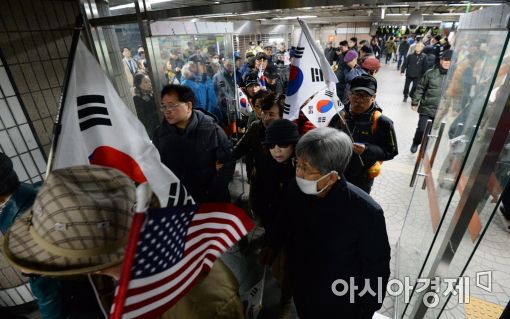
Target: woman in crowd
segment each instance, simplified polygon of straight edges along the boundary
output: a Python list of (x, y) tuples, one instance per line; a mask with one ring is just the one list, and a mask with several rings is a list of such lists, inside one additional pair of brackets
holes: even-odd
[(163, 68), (163, 78), (164, 76), (163, 83), (162, 81), (164, 87), (164, 85), (173, 84), (178, 84), (180, 83), (178, 79), (177, 74), (173, 71), (173, 67), (171, 63), (171, 59), (168, 59), (165, 64)]
[(137, 73), (134, 77), (134, 94), (133, 100), (135, 105), (136, 113), (139, 119), (145, 127), (150, 137), (152, 138), (152, 134), (156, 128), (160, 123), (155, 103), (151, 81), (149, 77), (145, 74), (141, 73)]
[(381, 53), (381, 49), (378, 43), (378, 41), (376, 37), (372, 37), (371, 42), (370, 40), (370, 45), (374, 54), (377, 59), (380, 59)]
[(296, 125), (288, 120), (284, 119), (280, 119), (273, 122), (267, 127), (265, 139), (262, 143), (264, 152), (261, 158), (261, 161), (257, 167), (258, 171), (254, 182), (256, 191), (254, 194), (254, 210), (256, 214), (260, 216), (262, 226), (268, 230), (278, 210), (283, 192), (288, 182), (295, 178), (294, 153), (295, 146), (300, 137)]

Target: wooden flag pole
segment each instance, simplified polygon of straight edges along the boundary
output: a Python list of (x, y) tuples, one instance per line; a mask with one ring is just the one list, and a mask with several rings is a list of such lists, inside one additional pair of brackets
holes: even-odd
[(71, 46), (68, 58), (65, 75), (61, 92), (58, 110), (53, 129), (53, 135), (52, 142), (48, 158), (47, 166), (46, 171), (46, 178), (51, 171), (53, 167), (55, 153), (62, 127), (61, 123), (64, 106), (66, 102), (66, 98), (68, 90), (70, 77), (72, 72), (73, 67), (78, 44), (79, 42), (81, 32), (84, 28), (83, 17), (80, 13), (76, 18), (75, 23)]

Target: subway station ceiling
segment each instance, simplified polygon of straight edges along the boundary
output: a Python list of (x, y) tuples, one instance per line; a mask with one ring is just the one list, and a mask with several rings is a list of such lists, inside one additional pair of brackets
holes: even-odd
[[(505, 3), (505, 0), (483, 1), (474, 1), (468, 4), (468, 1), (412, 1), (378, 0), (349, 0), (343, 1), (321, 0), (259, 0), (253, 1), (231, 0), (138, 0), (140, 12), (147, 11), (146, 19), (151, 20), (178, 19), (206, 19), (210, 21), (233, 21), (246, 20), (257, 21), (261, 24), (293, 24), (297, 17), (305, 19), (309, 24), (331, 24), (356, 21), (365, 22), (397, 23), (406, 21), (415, 10), (419, 10), (423, 18), (424, 23), (436, 23), (440, 21), (458, 21), (460, 16), (467, 11), (482, 10), (487, 7)], [(135, 3), (131, 0), (108, 0), (109, 15), (114, 16), (132, 15), (136, 13)]]

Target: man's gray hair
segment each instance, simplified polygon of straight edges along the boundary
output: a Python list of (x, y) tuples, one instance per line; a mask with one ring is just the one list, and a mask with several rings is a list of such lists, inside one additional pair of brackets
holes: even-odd
[(313, 166), (319, 170), (321, 174), (325, 174), (334, 170), (342, 175), (349, 162), (352, 154), (352, 143), (349, 137), (343, 132), (333, 128), (325, 127), (323, 128), (317, 128), (310, 131), (301, 137), (296, 147), (296, 156), (304, 158)]

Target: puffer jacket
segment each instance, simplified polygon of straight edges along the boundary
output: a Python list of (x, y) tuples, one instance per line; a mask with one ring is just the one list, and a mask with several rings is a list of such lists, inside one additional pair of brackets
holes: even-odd
[(423, 76), (418, 85), (414, 95), (412, 98), (412, 105), (419, 105), (418, 112), (428, 116), (434, 118), (441, 99), (442, 88), (448, 71), (443, 69), (438, 65), (426, 72)]
[[(197, 203), (208, 202), (221, 202), (230, 200), (228, 189), (228, 184), (233, 175), (235, 162), (232, 156), (232, 146), (225, 133), (216, 123), (212, 117), (207, 115), (200, 110), (194, 109), (191, 120), (186, 129), (182, 130), (164, 120), (154, 133), (153, 142), (160, 154), (162, 163), (172, 170), (185, 186)], [(224, 164), (222, 168), (216, 171), (216, 163)]]

